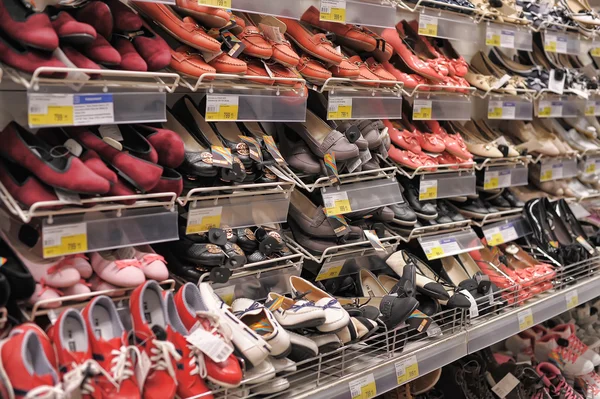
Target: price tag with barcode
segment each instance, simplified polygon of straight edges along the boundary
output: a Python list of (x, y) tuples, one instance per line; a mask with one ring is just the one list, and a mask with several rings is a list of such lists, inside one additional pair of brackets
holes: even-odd
[(432, 101), (430, 100), (415, 99), (413, 106), (413, 119), (418, 120), (430, 120), (432, 117)]
[(218, 337), (207, 331), (202, 327), (198, 327), (190, 334), (185, 338), (189, 343), (201, 351), (216, 363), (221, 363), (228, 359), (233, 352), (233, 347), (228, 344)]
[(238, 119), (239, 101), (239, 96), (235, 95), (216, 95), (208, 94), (206, 97), (206, 121), (234, 121)]
[(337, 260), (333, 261), (325, 262), (322, 266), (317, 276), (315, 281), (319, 281), (334, 278), (339, 276), (343, 268), (344, 264), (347, 260)]
[(198, 4), (213, 7), (221, 8), (230, 9), (232, 5), (231, 0), (198, 0)]
[(327, 216), (338, 215), (348, 213), (352, 211), (348, 197), (347, 192), (343, 191), (333, 192), (323, 193), (323, 200), (325, 208), (325, 212)]
[(190, 208), (187, 218), (186, 234), (196, 234), (210, 230), (212, 228), (219, 228), (221, 224), (222, 205), (217, 207), (207, 208), (200, 208), (196, 209)]
[(377, 391), (376, 384), (372, 373), (368, 375), (354, 380), (349, 383), (350, 391), (352, 399), (369, 399), (374, 397), (377, 395)]
[(28, 122), (30, 127), (54, 126), (85, 125), (114, 123), (114, 115), (113, 94), (51, 94), (29, 93), (27, 97), (28, 101)]
[(423, 14), (419, 14), (418, 35), (431, 36), (438, 36), (438, 18), (436, 17)]
[(328, 102), (328, 120), (335, 120), (352, 119), (352, 97), (331, 97), (330, 95)]
[(419, 189), (419, 201), (436, 199), (438, 194), (437, 192), (438, 186), (438, 180), (424, 180), (421, 178)]
[(320, 5), (320, 21), (324, 21), (341, 23), (345, 23), (346, 19), (346, 0), (321, 0)]
[(395, 367), (397, 379), (397, 383), (400, 385), (418, 377), (419, 375), (419, 370), (416, 355), (413, 355), (406, 359), (399, 361), (395, 363)]
[(567, 292), (565, 295), (566, 304), (567, 310), (571, 309), (579, 305), (577, 289), (576, 291), (574, 288), (574, 290)]
[(72, 254), (87, 252), (88, 248), (87, 235), (87, 225), (85, 222), (65, 225), (50, 225), (45, 222), (42, 228), (43, 246), (43, 258), (50, 258)]
[(526, 310), (519, 312), (518, 315), (519, 331), (522, 331), (532, 327), (534, 325), (534, 321), (532, 311), (531, 309), (526, 309)]
[(512, 222), (505, 225), (486, 229), (484, 229), (484, 234), (486, 238), (487, 244), (490, 246), (496, 246), (508, 242), (513, 241), (519, 238), (517, 233)]

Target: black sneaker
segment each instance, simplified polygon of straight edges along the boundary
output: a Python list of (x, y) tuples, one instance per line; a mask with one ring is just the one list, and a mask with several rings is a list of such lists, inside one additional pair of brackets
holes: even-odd
[(494, 367), (490, 372), (491, 379), (490, 384), (498, 384), (509, 372), (521, 382), (505, 397), (508, 399), (525, 399), (536, 398), (545, 399), (549, 398), (548, 392), (545, 387), (543, 377), (539, 375), (533, 367), (525, 364), (517, 364), (513, 362), (507, 362)]
[(485, 377), (485, 363), (481, 357), (476, 353), (467, 356), (442, 368), (442, 374), (436, 388), (444, 392), (452, 393), (451, 397), (454, 399), (495, 399), (494, 395), (487, 385)]
[(458, 212), (451, 206), (449, 204), (447, 200), (438, 200), (436, 206), (437, 204), (438, 214), (446, 216), (450, 218), (452, 222), (457, 222), (464, 221), (467, 219)]

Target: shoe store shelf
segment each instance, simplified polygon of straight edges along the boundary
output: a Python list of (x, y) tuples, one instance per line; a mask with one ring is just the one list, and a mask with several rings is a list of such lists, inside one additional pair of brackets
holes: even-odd
[(407, 243), (415, 239), (455, 232), (460, 232), (469, 229), (472, 221), (468, 219), (466, 220), (448, 223), (438, 224), (431, 226), (412, 227), (394, 226), (388, 226), (389, 229), (396, 234), (398, 234), (401, 240)]
[(231, 186), (195, 188), (189, 191), (184, 197), (180, 197), (177, 201), (182, 207), (188, 206), (187, 225), (186, 230), (194, 234), (223, 226), (231, 228), (238, 228), (267, 225), (286, 222), (290, 200), (290, 194), (294, 187), (294, 182), (273, 182)]
[(479, 41), (478, 35), (473, 35), (473, 25), (478, 23), (483, 15), (479, 14), (467, 15), (464, 11), (474, 12), (473, 10), (465, 7), (449, 6), (447, 2), (433, 1), (427, 1), (428, 4), (441, 5), (447, 9), (454, 9), (458, 12), (447, 11), (436, 8), (421, 7), (422, 1), (420, 0), (413, 6), (405, 2), (401, 4), (408, 10), (399, 9), (397, 13), (398, 14), (398, 20), (415, 20), (417, 16), (414, 11), (418, 12), (418, 35), (442, 38), (460, 41), (464, 43), (471, 43)]
[(559, 272), (556, 281), (559, 286), (550, 292), (541, 294), (533, 300), (527, 301), (521, 306), (513, 308), (507, 308), (498, 315), (471, 320), (471, 325), (467, 328), (468, 338), (468, 352), (472, 353), (492, 345), (517, 333), (558, 315), (580, 304), (591, 300), (599, 296), (600, 276), (597, 274), (600, 266), (600, 258), (597, 257), (565, 267), (563, 271)]
[(481, 225), (486, 241), (487, 245), (494, 246), (509, 242), (514, 241), (531, 233), (531, 228), (529, 224), (520, 214), (522, 210), (520, 208), (513, 211), (506, 211), (512, 214), (507, 214), (505, 220), (498, 220), (489, 224)]
[(526, 26), (524, 26), (486, 21), (485, 40), (485, 44), (489, 46), (494, 46), (502, 48), (527, 51), (533, 51), (533, 37), (531, 29)]
[(433, 235), (418, 237), (418, 241), (424, 252), (428, 260), (432, 260), (455, 255), (483, 248), (482, 244), (476, 233), (469, 227), (457, 231), (446, 233), (440, 233)]
[(580, 55), (580, 44), (583, 38), (581, 34), (566, 32), (559, 26), (545, 25), (542, 34), (544, 51), (562, 54)]
[[(181, 79), (178, 74), (157, 72), (138, 72), (111, 70), (93, 70), (89, 69), (40, 67), (31, 75), (27, 75), (3, 66), (4, 78), (0, 95), (7, 111), (23, 119), (17, 121), (32, 128), (55, 126), (77, 126), (122, 123), (143, 123), (165, 121), (166, 93), (174, 93)], [(44, 77), (50, 73), (67, 75), (64, 79)]]
[(489, 226), (490, 224), (494, 224), (498, 222), (502, 222), (513, 218), (518, 215), (522, 212), (522, 208), (510, 208), (512, 209), (485, 214), (483, 218), (479, 219), (472, 219), (472, 224), (478, 227)]
[(526, 185), (528, 184), (528, 165), (532, 158), (531, 156), (521, 156), (512, 158), (501, 158), (495, 159), (489, 158), (477, 163), (474, 168), (482, 175), (483, 186), (479, 186), (478, 189), (489, 190), (495, 190), (501, 188)]
[[(117, 308), (122, 308), (124, 303), (129, 301), (130, 296), (135, 287), (133, 288), (123, 288), (95, 291), (85, 294), (71, 295), (67, 295), (52, 299), (41, 300), (37, 302), (32, 306), (28, 305), (22, 305), (18, 308), (27, 321), (35, 321), (44, 316), (48, 318), (53, 325), (59, 314), (64, 310), (70, 308), (81, 309), (94, 298), (102, 295), (109, 296), (112, 300), (118, 304)], [(175, 287), (175, 280), (170, 279), (160, 282), (162, 289), (173, 291)]]
[(543, 156), (538, 156), (534, 162), (533, 169), (534, 167), (534, 176), (536, 176), (539, 182), (545, 182), (577, 176), (579, 171), (577, 159), (576, 155), (561, 157), (549, 157), (541, 155)]
[(42, 222), (43, 250), (44, 259), (60, 256), (94, 251), (98, 251), (178, 240), (178, 216), (174, 209), (156, 208), (128, 209), (115, 211), (95, 212), (73, 215), (62, 215), (44, 218)]
[(576, 117), (584, 115), (587, 102), (585, 98), (580, 95), (582, 93), (575, 93), (569, 90), (564, 91), (565, 95), (561, 95), (551, 92), (546, 89), (544, 89), (537, 93), (535, 105), (535, 115), (540, 118), (557, 118)]
[(474, 170), (467, 170), (448, 173), (425, 174), (420, 176), (419, 191), (419, 200), (431, 200), (452, 197), (466, 196), (476, 194), (476, 178)]
[[(379, 81), (388, 85), (384, 86), (376, 87), (379, 83), (362, 79), (354, 80), (339, 78), (330, 78), (316, 91), (328, 93), (328, 120), (367, 119), (402, 119), (402, 85), (392, 81)], [(359, 82), (363, 82), (365, 84), (361, 86)]]
[(475, 88), (454, 87), (450, 89), (461, 90), (461, 92), (454, 91), (450, 92), (432, 91), (427, 90), (443, 90), (443, 86), (438, 86), (424, 85), (420, 87), (419, 86), (409, 93), (404, 93), (412, 99), (413, 112), (412, 117), (413, 120), (470, 120), (472, 115), (472, 96), (475, 92)]
[(533, 97), (526, 94), (510, 95), (512, 94), (498, 94), (492, 93), (486, 97), (484, 102), (476, 102), (477, 105), (482, 107), (487, 119), (502, 120), (532, 120), (533, 116)]

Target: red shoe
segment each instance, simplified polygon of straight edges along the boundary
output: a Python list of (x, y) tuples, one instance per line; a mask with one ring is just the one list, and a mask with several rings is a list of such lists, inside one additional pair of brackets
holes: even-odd
[(26, 46), (47, 51), (53, 51), (58, 47), (59, 39), (53, 28), (48, 15), (41, 13), (37, 13), (27, 8), (23, 2), (18, 0), (3, 0), (0, 6), (0, 30), (4, 32), (7, 36)]
[(117, 50), (111, 46), (109, 42), (102, 36), (98, 35), (94, 41), (82, 47), (82, 53), (97, 63), (109, 66), (119, 66), (122, 60), (121, 56)]
[(415, 129), (415, 136), (419, 144), (424, 151), (435, 153), (440, 153), (445, 150), (445, 146), (442, 139), (441, 141), (435, 134), (429, 133), (423, 133)]
[(55, 386), (60, 385), (60, 380), (56, 371), (45, 355), (40, 339), (34, 331), (28, 331), (22, 334), (13, 335), (0, 342), (0, 380), (9, 394), (7, 397), (11, 399), (23, 399), (33, 397), (30, 393), (35, 390), (38, 394), (34, 397), (56, 397), (53, 392), (59, 394), (63, 391)]
[(338, 65), (344, 57), (334, 49), (332, 42), (328, 39), (324, 33), (314, 33), (302, 22), (292, 19), (279, 17), (279, 19), (287, 25), (286, 35), (294, 42), (305, 52), (312, 56), (329, 64)]
[(102, 35), (106, 39), (110, 39), (113, 31), (113, 15), (107, 3), (100, 1), (93, 1), (86, 4), (82, 7), (76, 10), (75, 17), (78, 21), (86, 23), (92, 26), (98, 34)]
[[(50, 53), (25, 48), (19, 43), (8, 37), (8, 35), (0, 30), (0, 61), (16, 69), (32, 74), (37, 69), (41, 67), (67, 67), (64, 63), (60, 61)], [(66, 76), (66, 73), (60, 73), (46, 72), (41, 74), (43, 76), (51, 76), (59, 78)]]
[[(49, 328), (48, 333), (49, 338), (53, 344), (58, 361), (58, 369), (61, 379), (76, 367), (80, 366), (92, 359), (92, 350), (88, 338), (89, 334), (84, 320), (80, 313), (73, 308), (69, 308), (61, 313), (54, 324)], [(96, 383), (96, 379), (91, 376), (84, 380), (82, 387), (82, 399), (101, 399), (99, 388)]]
[(176, 0), (176, 9), (182, 14), (191, 16), (195, 19), (202, 25), (208, 28), (221, 28), (228, 24), (230, 20), (230, 15), (223, 9), (200, 5), (199, 5), (197, 0)]
[(140, 134), (144, 136), (155, 150), (156, 150), (159, 164), (171, 168), (177, 168), (183, 163), (184, 157), (184, 143), (178, 134), (173, 131), (159, 127), (155, 127), (152, 125), (132, 125), (133, 128)]
[(97, 34), (95, 29), (91, 25), (77, 21), (68, 12), (58, 10), (56, 14), (50, 17), (52, 26), (59, 38), (61, 43), (78, 44), (86, 44), (91, 42), (96, 38)]
[(40, 342), (44, 352), (47, 358), (54, 369), (58, 369), (58, 364), (55, 352), (52, 343), (47, 335), (41, 327), (36, 324), (32, 322), (26, 322), (12, 329), (9, 335), (10, 337), (21, 334), (31, 331), (38, 336)]
[(135, 71), (139, 71), (144, 72), (148, 70), (147, 64), (137, 52), (131, 41), (127, 38), (120, 36), (115, 36), (112, 42), (115, 49), (119, 52), (121, 59), (120, 68), (126, 70)]
[(141, 395), (134, 374), (134, 359), (132, 355), (134, 349), (128, 346), (128, 332), (124, 329), (113, 301), (108, 296), (97, 296), (81, 311), (81, 315), (85, 321), (93, 357), (98, 363), (111, 377), (117, 383), (117, 387), (102, 374), (96, 376), (95, 381), (102, 398), (121, 399), (140, 399)]
[(58, 201), (56, 194), (50, 190), (48, 186), (44, 185), (26, 169), (13, 162), (6, 160), (0, 159), (0, 181), (15, 200), (22, 204), (28, 209), (35, 203), (47, 201)]
[[(111, 183), (111, 188), (107, 196), (129, 196), (138, 194), (123, 180), (119, 178), (116, 183)], [(131, 200), (126, 200), (114, 201), (126, 205), (132, 205), (136, 203), (136, 199), (129, 199)]]
[(123, 125), (119, 127), (123, 138), (122, 144), (124, 151), (120, 151), (108, 144), (101, 138), (97, 128), (69, 128), (65, 129), (70, 136), (76, 140), (87, 149), (95, 151), (104, 161), (115, 168), (120, 177), (124, 178), (128, 182), (145, 193), (154, 187), (158, 182), (162, 173), (162, 167), (156, 164), (158, 156), (150, 144), (140, 135), (127, 125)]
[(116, 32), (134, 32), (140, 30), (142, 27), (142, 18), (130, 8), (122, 2), (118, 0), (104, 0), (109, 7), (113, 16), (113, 30)]
[(88, 168), (89, 168), (97, 174), (103, 177), (112, 183), (116, 183), (118, 180), (117, 174), (106, 165), (95, 151), (91, 150), (86, 150), (80, 157), (80, 158)]
[(247, 71), (245, 75), (249, 77), (253, 76), (267, 78), (269, 79), (256, 79), (248, 78), (248, 80), (258, 84), (268, 85), (269, 86), (273, 85), (274, 80), (270, 79), (270, 76), (261, 60), (254, 58), (242, 56), (242, 60), (247, 64)]
[[(392, 145), (388, 151), (388, 155), (392, 160), (401, 165), (409, 168), (414, 170), (420, 167), (427, 166), (437, 166), (435, 159), (424, 154), (416, 154), (412, 152), (398, 149)], [(429, 168), (425, 170), (435, 170), (435, 168), (431, 169)]]
[(175, 397), (177, 386), (177, 377), (175, 373), (175, 367), (171, 367), (175, 359), (178, 363), (183, 358), (177, 352), (175, 346), (167, 340), (167, 319), (166, 308), (162, 294), (162, 289), (156, 281), (150, 280), (135, 289), (131, 295), (130, 306), (131, 317), (137, 346), (141, 352), (146, 354), (151, 361), (150, 368), (143, 385), (143, 399), (149, 399), (162, 398), (171, 399)]
[(386, 71), (394, 76), (396, 80), (404, 84), (404, 88), (408, 89), (413, 90), (419, 85), (426, 84), (426, 80), (419, 75), (413, 74), (408, 74), (401, 71), (396, 68), (388, 61), (381, 64)]
[(404, 20), (396, 23), (396, 29), (401, 37), (414, 53), (419, 52), (418, 55), (434, 70), (441, 76), (447, 76), (451, 75), (448, 65), (449, 61), (439, 54), (424, 37), (417, 34), (417, 31), (412, 28), (410, 24)]
[(342, 78), (347, 78), (352, 79), (361, 78), (360, 75), (361, 71), (358, 65), (353, 62), (351, 62), (348, 58), (344, 58), (339, 65), (334, 65), (330, 66), (328, 70), (332, 73), (332, 76)]
[(460, 166), (457, 164), (463, 163), (464, 161), (445, 151), (440, 154), (436, 156), (436, 159), (440, 165), (455, 165), (450, 167), (452, 169), (459, 169)]
[[(201, 314), (201, 297), (197, 286), (191, 283), (188, 283), (179, 289), (174, 298), (178, 314), (185, 328), (189, 330), (198, 323), (199, 327), (211, 332), (218, 337), (225, 339), (223, 336), (224, 331), (220, 327), (219, 319), (209, 313)], [(242, 372), (237, 358), (232, 354), (227, 360), (221, 363), (216, 363), (207, 356), (204, 357), (207, 373), (207, 379), (214, 383), (227, 388), (238, 387), (242, 379)]]
[(163, 169), (163, 173), (159, 181), (149, 192), (152, 193), (176, 193), (178, 197), (183, 192), (183, 182), (182, 177), (180, 173), (173, 169), (164, 167)]
[(186, 337), (189, 333), (183, 324), (177, 312), (172, 291), (163, 291), (163, 298), (166, 304), (167, 322), (166, 332), (168, 341), (173, 344), (177, 352), (181, 354), (181, 359), (177, 362), (173, 362), (177, 383), (177, 396), (181, 398), (201, 397), (204, 399), (213, 399), (213, 395), (209, 393), (210, 389), (205, 384), (204, 379), (207, 377), (205, 363), (205, 355), (199, 350), (187, 342)]
[(166, 68), (171, 63), (171, 52), (169, 47), (165, 40), (153, 32), (148, 25), (144, 21), (142, 29), (143, 34), (135, 36), (132, 40), (132, 42), (136, 50), (146, 63), (149, 71), (156, 71)]
[(241, 34), (237, 35), (238, 39), (246, 46), (243, 51), (246, 55), (257, 58), (268, 59), (273, 56), (273, 50), (272, 46), (257, 27), (253, 25), (247, 25)]
[(356, 82), (362, 85), (371, 86), (375, 86), (375, 87), (379, 86), (379, 78), (373, 73), (365, 62), (357, 55), (356, 55), (349, 58), (348, 61), (355, 64), (358, 67), (359, 73), (358, 79), (361, 79), (373, 81), (374, 82)]
[(208, 62), (208, 65), (214, 68), (217, 73), (232, 74), (244, 75), (247, 71), (247, 64), (243, 61), (232, 57), (225, 53), (222, 54)]
[(465, 144), (459, 134), (455, 134), (449, 135), (446, 131), (437, 121), (432, 120), (424, 121), (424, 122), (429, 129), (435, 134), (439, 136), (444, 142), (447, 151), (451, 154), (462, 159), (470, 160), (474, 157), (468, 151)]
[[(77, 68), (88, 69), (101, 69), (101, 67), (97, 64), (72, 47), (68, 46), (62, 46), (61, 49), (67, 57)], [(93, 77), (97, 75), (90, 75)]]
[(54, 187), (61, 188), (72, 192), (84, 194), (103, 194), (109, 191), (110, 186), (107, 180), (93, 172), (78, 159), (74, 157), (51, 157), (52, 148), (42, 140), (27, 131), (12, 121), (0, 134), (3, 145), (0, 149), (4, 156), (29, 170), (43, 182)]
[[(365, 61), (370, 71), (380, 80), (395, 81), (397, 80), (394, 74), (387, 71), (382, 64), (377, 62), (372, 56)], [(382, 83), (381, 86), (394, 86), (394, 83)]]
[(400, 130), (395, 127), (389, 120), (385, 119), (381, 121), (383, 122), (384, 126), (388, 128), (388, 133), (393, 144), (406, 150), (415, 153), (421, 153), (422, 151), (414, 134), (404, 129)]
[(377, 43), (376, 49), (372, 51), (373, 56), (381, 63), (389, 61), (393, 55), (394, 51), (391, 45), (388, 43), (380, 36), (366, 27), (361, 27), (362, 30), (369, 35), (374, 38)]
[(388, 28), (383, 31), (382, 35), (383, 39), (391, 45), (400, 57), (399, 59), (412, 71), (433, 81), (438, 82), (443, 80), (443, 76), (430, 67), (427, 63), (421, 60), (405, 43), (400, 37), (397, 30), (392, 28)]

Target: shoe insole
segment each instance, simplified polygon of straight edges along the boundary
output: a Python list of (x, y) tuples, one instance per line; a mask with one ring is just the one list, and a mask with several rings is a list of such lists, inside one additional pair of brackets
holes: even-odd
[(464, 254), (457, 255), (458, 259), (461, 263), (467, 274), (472, 278), (476, 273), (481, 272), (481, 271), (477, 265), (472, 257), (467, 253), (462, 253)]
[(61, 337), (61, 341), (70, 352), (86, 352), (88, 349), (88, 339), (86, 335), (83, 323), (81, 318), (76, 317), (70, 313), (64, 318), (60, 329)]
[(388, 292), (390, 292), (393, 287), (397, 284), (399, 280), (390, 276), (384, 275), (379, 275), (378, 278), (381, 284), (386, 290)]
[(120, 337), (121, 333), (120, 328), (117, 328), (119, 322), (112, 317), (118, 317), (115, 313), (114, 316), (109, 309), (102, 304), (98, 303), (93, 309), (91, 316), (91, 322), (94, 335), (98, 338), (105, 340), (109, 340), (116, 337)]
[(361, 286), (364, 296), (378, 297), (382, 297), (388, 294), (387, 293), (384, 288), (380, 285), (378, 280), (369, 272), (364, 269), (360, 271)]
[(220, 135), (226, 139), (230, 141), (238, 144), (241, 140), (238, 136), (244, 136), (244, 134), (238, 127), (237, 123), (233, 122), (217, 122), (215, 126)]
[(197, 152), (206, 151), (207, 149), (202, 146), (187, 130), (167, 109), (167, 121), (163, 125), (164, 128), (171, 130), (177, 133), (184, 143), (184, 147), (186, 151)]
[(142, 303), (142, 309), (144, 317), (146, 321), (150, 326), (157, 325), (164, 328), (166, 324), (165, 316), (164, 311), (162, 304), (160, 293), (155, 290), (151, 289), (146, 289), (143, 294)]
[(40, 340), (33, 331), (28, 331), (25, 340), (25, 346), (23, 362), (26, 368), (31, 374), (40, 376), (50, 374), (55, 380), (56, 374), (48, 360), (42, 347)]
[(223, 146), (223, 144), (212, 128), (205, 120), (189, 98), (186, 98), (184, 101), (188, 110), (196, 123), (198, 128), (210, 144), (212, 146)]
[(442, 265), (451, 282), (455, 285), (458, 286), (461, 282), (470, 278), (465, 271), (461, 266), (457, 260), (457, 259), (452, 256), (451, 257), (441, 258)]
[(303, 124), (309, 134), (320, 144), (322, 143), (331, 132), (331, 127), (320, 119), (320, 118), (313, 113), (311, 111), (307, 110), (306, 120)]

